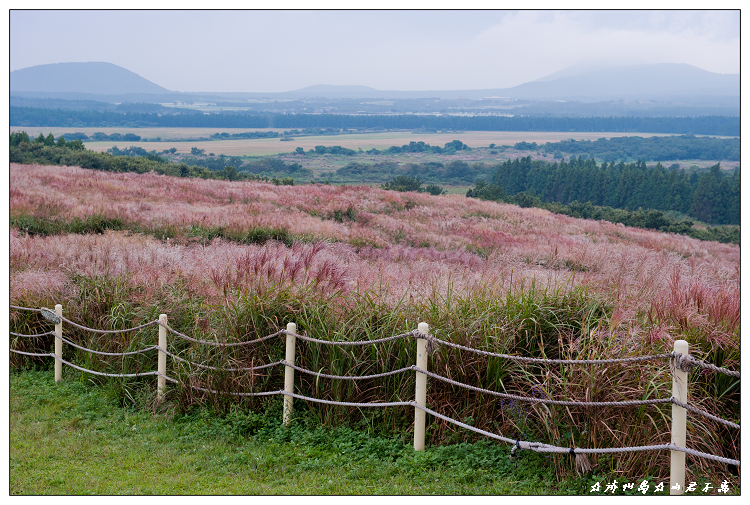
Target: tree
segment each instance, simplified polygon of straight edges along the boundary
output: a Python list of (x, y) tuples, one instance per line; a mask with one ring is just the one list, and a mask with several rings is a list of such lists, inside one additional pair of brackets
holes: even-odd
[(205, 149), (200, 149), (196, 147), (191, 147), (191, 154), (195, 156), (204, 155), (205, 153)]
[(66, 142), (63, 135), (58, 139), (57, 146), (60, 147), (66, 147)]
[(419, 191), (422, 184), (422, 180), (416, 177), (405, 175), (401, 175), (393, 178), (380, 187), (383, 189), (405, 192), (412, 191)]
[(475, 188), (468, 190), (466, 196), (470, 198), (475, 198), (494, 201), (503, 201), (506, 194), (502, 186), (492, 183), (488, 183), (482, 179), (476, 180)]
[(468, 146), (463, 143), (459, 140), (454, 140), (450, 142), (445, 144), (444, 149), (449, 150), (447, 149), (463, 150), (468, 148)]
[(716, 164), (710, 168), (710, 171), (701, 175), (697, 182), (693, 195), (692, 204), (688, 214), (707, 223), (714, 224), (720, 224), (725, 223), (724, 217), (727, 208), (733, 205), (726, 200), (730, 197), (730, 183), (725, 178), (720, 169), (720, 165)]
[(296, 154), (299, 154), (304, 155), (305, 153), (303, 148), (301, 147), (297, 147), (295, 151)]
[(224, 177), (228, 180), (233, 181), (237, 179), (237, 172), (236, 167), (232, 166), (225, 166), (224, 169)]
[(441, 187), (437, 185), (431, 184), (433, 185), (429, 185), (424, 188), (424, 192), (428, 193), (435, 196), (441, 195), (446, 193), (444, 189)]
[(455, 160), (448, 164), (446, 168), (446, 176), (452, 178), (462, 178), (469, 175), (470, 170), (469, 165), (465, 161)]
[(17, 146), (23, 142), (30, 142), (30, 138), (28, 134), (24, 131), (20, 132), (15, 132), (10, 134), (10, 146)]
[(81, 139), (77, 138), (72, 141), (66, 143), (66, 147), (71, 150), (84, 151), (85, 149), (84, 145)]

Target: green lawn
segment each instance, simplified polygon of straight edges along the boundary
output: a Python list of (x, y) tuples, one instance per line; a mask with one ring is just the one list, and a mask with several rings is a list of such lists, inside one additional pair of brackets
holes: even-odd
[(409, 438), (386, 438), (346, 427), (322, 428), (304, 416), (288, 428), (279, 425), (276, 414), (265, 416), (239, 411), (221, 417), (202, 411), (170, 419), (131, 407), (122, 407), (106, 386), (95, 385), (86, 378), (76, 378), (72, 373), (59, 384), (54, 384), (52, 371), (23, 371), (10, 374), (10, 491), (11, 495), (62, 494), (228, 495), (233, 494), (537, 494), (588, 494), (593, 481), (609, 482), (605, 477), (591, 477), (557, 483), (548, 456), (525, 452), (515, 461), (509, 460), (509, 447), (488, 441), (428, 448), (415, 454)]

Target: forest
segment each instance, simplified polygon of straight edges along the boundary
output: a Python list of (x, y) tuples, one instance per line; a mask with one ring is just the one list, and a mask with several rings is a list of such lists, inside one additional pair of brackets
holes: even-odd
[(183, 127), (244, 128), (351, 128), (428, 129), (478, 131), (540, 131), (585, 132), (631, 132), (739, 136), (740, 126), (739, 117), (726, 116), (674, 117), (602, 117), (476, 116), (396, 115), (281, 114), (267, 113), (261, 114), (223, 112), (218, 114), (186, 113), (164, 114), (134, 112), (130, 113), (66, 110), (23, 107), (10, 107), (10, 123), (14, 126), (49, 126), (92, 127), (118, 126), (129, 127), (148, 126)]
[[(721, 170), (718, 163), (702, 174), (695, 172), (689, 174), (686, 170), (666, 169), (659, 163), (651, 167), (640, 161), (632, 163), (616, 162), (597, 164), (594, 159), (572, 158), (568, 161), (549, 163), (525, 157), (500, 163), (489, 182), (500, 188), (499, 194), (511, 196), (523, 193), (544, 203), (555, 202), (567, 205), (573, 202), (589, 202), (593, 205), (632, 210), (641, 208), (678, 212), (710, 224), (729, 224), (738, 225), (740, 221), (740, 171), (736, 170), (730, 172)], [(481, 188), (475, 188), (474, 192), (481, 192)]]
[(556, 142), (549, 142), (539, 145), (534, 142), (522, 142), (514, 144), (513, 149), (551, 153), (557, 158), (561, 158), (563, 153), (575, 155), (584, 155), (606, 161), (638, 159), (656, 161), (679, 160), (717, 160), (740, 161), (740, 138), (707, 138), (690, 135), (681, 136), (649, 137), (614, 137), (609, 139), (603, 138), (594, 141), (573, 139)]

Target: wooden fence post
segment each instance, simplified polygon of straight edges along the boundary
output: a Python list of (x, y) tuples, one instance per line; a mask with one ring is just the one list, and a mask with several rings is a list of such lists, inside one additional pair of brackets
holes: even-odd
[[(680, 451), (671, 451), (670, 495), (682, 495), (685, 488), (685, 453)], [(681, 447), (686, 447), (686, 409), (672, 403), (672, 420), (671, 443)], [(678, 361), (673, 359), (673, 374), (672, 397), (687, 405), (688, 399), (688, 374), (680, 369)], [(674, 345), (674, 352), (684, 355), (688, 355), (689, 349), (688, 342), (684, 340), (675, 340)]]
[[(286, 353), (285, 358), (286, 362), (293, 365), (295, 361), (295, 350), (296, 338), (294, 335), (297, 331), (295, 323), (288, 323), (286, 328), (287, 332), (286, 337)], [(293, 397), (284, 394), (283, 415), (283, 424), (287, 426), (291, 420), (293, 409)], [(285, 366), (285, 375), (284, 392), (294, 393), (294, 369), (289, 366)]]
[(159, 373), (157, 381), (157, 397), (163, 397), (166, 383), (166, 360), (167, 356), (165, 352), (167, 349), (167, 330), (166, 326), (168, 323), (168, 319), (166, 314), (160, 314), (159, 319), (159, 348), (160, 348), (158, 356), (158, 373)]
[(55, 359), (55, 382), (58, 382), (62, 380), (62, 368), (63, 364), (60, 360), (62, 357), (62, 339), (61, 341), (62, 333), (62, 304), (55, 304), (55, 314), (57, 315), (59, 322), (55, 326), (55, 331), (56, 335), (55, 340), (55, 356), (59, 359)]
[[(420, 451), (425, 449), (425, 427), (426, 413), (422, 410), (415, 408), (414, 445), (415, 451)], [(427, 375), (416, 371), (416, 381), (415, 400), (417, 404), (426, 407), (426, 383)], [(426, 350), (427, 340), (423, 338), (417, 338), (417, 355), (416, 366), (423, 370), (427, 370), (427, 354)], [(423, 322), (418, 324), (418, 331), (426, 335), (429, 334), (429, 325)]]

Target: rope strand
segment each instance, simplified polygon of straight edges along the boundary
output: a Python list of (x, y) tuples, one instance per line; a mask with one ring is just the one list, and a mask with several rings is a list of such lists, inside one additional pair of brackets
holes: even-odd
[(28, 335), (11, 332), (10, 333), (9, 331), (10, 335), (21, 337), (30, 338), (40, 337), (50, 335), (56, 335), (55, 331), (50, 331), (45, 333), (39, 334)]

